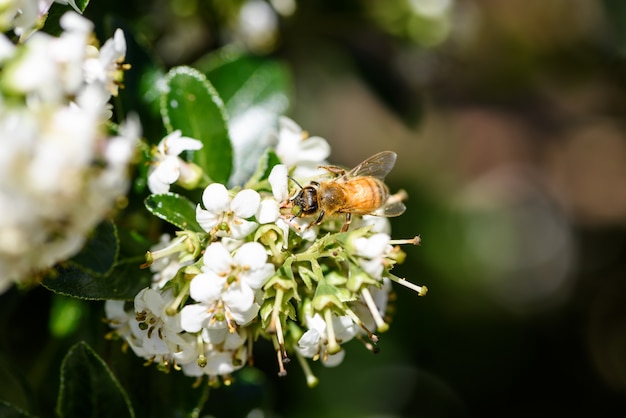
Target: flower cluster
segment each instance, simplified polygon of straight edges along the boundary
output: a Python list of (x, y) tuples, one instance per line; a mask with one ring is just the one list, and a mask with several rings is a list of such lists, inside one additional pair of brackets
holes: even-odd
[[(15, 42), (0, 33), (0, 139), (2, 150), (0, 157), (0, 209), (3, 215), (0, 221), (0, 293), (14, 281), (29, 278), (78, 252), (84, 243), (87, 235), (108, 213), (119, 198), (125, 194), (128, 186), (128, 165), (133, 155), (139, 133), (138, 121), (129, 120), (110, 133), (111, 110), (108, 103), (111, 96), (116, 95), (123, 76), (126, 45), (123, 33), (119, 30), (99, 48), (94, 43), (93, 24), (76, 13), (68, 11), (60, 20), (62, 32), (58, 37), (31, 30), (35, 26), (29, 11), (38, 5), (49, 7), (52, 1), (8, 1), (10, 7), (2, 10), (3, 30), (11, 29), (21, 37)], [(30, 22), (23, 27), (22, 20), (27, 18)], [(47, 9), (34, 12), (38, 16)]]
[[(139, 293), (132, 304), (122, 301), (106, 301), (106, 314), (114, 335), (121, 337), (135, 354), (165, 370), (175, 369), (194, 377), (208, 376), (210, 383), (230, 382), (231, 374), (252, 361), (254, 343), (261, 338), (270, 341), (276, 350), (278, 374), (285, 375), (289, 358), (296, 357), (305, 372), (310, 387), (317, 382), (306, 359), (319, 360), (326, 366), (338, 366), (345, 354), (343, 345), (354, 338), (360, 340), (366, 348), (375, 351), (379, 332), (387, 331), (386, 309), (392, 282), (400, 283), (424, 295), (427, 289), (392, 275), (391, 269), (406, 256), (398, 244), (419, 244), (419, 237), (406, 240), (391, 240), (387, 218), (353, 214), (353, 221), (346, 232), (342, 232), (345, 215), (324, 217), (318, 225), (318, 214), (303, 217), (293, 201), (302, 183), (314, 175), (317, 182), (330, 181), (339, 174), (333, 170), (320, 170), (318, 166), (325, 164), (330, 151), (328, 143), (320, 137), (308, 137), (295, 122), (282, 117), (273, 151), (281, 160), (267, 174), (251, 179), (244, 188), (227, 189), (224, 184), (212, 183), (205, 188), (196, 209), (197, 230), (180, 230), (174, 237), (166, 236), (146, 256), (153, 274), (153, 284)], [(181, 149), (199, 149), (192, 139), (177, 135), (166, 137), (172, 153), (156, 152), (154, 159), (155, 166), (149, 176), (156, 176), (166, 157), (171, 159), (170, 167), (180, 167), (185, 162), (177, 157)], [(168, 178), (161, 190), (167, 190), (179, 177), (158, 175), (158, 179)], [(158, 183), (156, 178), (147, 183)]]

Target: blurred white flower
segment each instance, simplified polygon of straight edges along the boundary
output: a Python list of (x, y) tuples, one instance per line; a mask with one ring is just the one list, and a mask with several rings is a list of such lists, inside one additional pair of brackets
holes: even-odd
[(279, 117), (278, 141), (276, 145), (276, 152), (283, 164), (290, 168), (296, 167), (292, 175), (297, 178), (306, 178), (325, 173), (325, 170), (317, 168), (320, 165), (328, 165), (326, 160), (330, 154), (330, 146), (326, 140), (317, 136), (309, 137), (307, 133), (303, 131), (299, 125), (292, 120), (286, 117)]
[(203, 145), (201, 141), (188, 137), (182, 136), (181, 130), (176, 130), (169, 134), (161, 140), (157, 147), (157, 151), (148, 178), (148, 187), (152, 193), (165, 193), (169, 191), (170, 185), (181, 179), (187, 182), (192, 177), (197, 177), (196, 170), (188, 163), (179, 157), (182, 152), (201, 149)]
[(278, 18), (273, 8), (267, 2), (260, 0), (249, 0), (243, 4), (239, 12), (235, 35), (249, 48), (255, 51), (262, 52), (271, 50), (274, 46), (278, 37)]
[(0, 219), (0, 292), (15, 280), (33, 279), (40, 272), (78, 252), (92, 229), (108, 215), (118, 198), (126, 193), (129, 181), (128, 166), (134, 153), (140, 131), (138, 119), (132, 117), (120, 126), (118, 135), (111, 137), (105, 129), (109, 114), (108, 105), (110, 94), (101, 86), (86, 84), (84, 65), (92, 34), (92, 23), (72, 11), (61, 18), (62, 34), (58, 37), (36, 32), (22, 44), (8, 46), (8, 38), (0, 37), (0, 61), (3, 66), (0, 75), (0, 87), (13, 96), (10, 101), (0, 100), (0, 209), (4, 215)]

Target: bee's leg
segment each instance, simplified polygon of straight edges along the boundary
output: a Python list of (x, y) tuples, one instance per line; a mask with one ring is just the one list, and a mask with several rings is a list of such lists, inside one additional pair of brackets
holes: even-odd
[(323, 210), (321, 210), (319, 215), (316, 221), (315, 221), (311, 224), (317, 225), (321, 224), (322, 221), (325, 215), (325, 211)]
[(340, 232), (347, 232), (348, 229), (351, 222), (351, 213), (347, 212), (349, 213), (346, 213), (346, 220), (343, 226), (342, 227)]

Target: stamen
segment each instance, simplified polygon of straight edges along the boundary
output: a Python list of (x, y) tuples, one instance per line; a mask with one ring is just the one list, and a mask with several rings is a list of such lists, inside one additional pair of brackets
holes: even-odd
[(379, 337), (368, 329), (357, 315), (350, 309), (345, 307), (345, 311), (348, 316), (353, 320), (353, 322), (360, 326), (365, 332), (372, 343), (377, 344), (379, 340)]
[(178, 313), (178, 309), (182, 304), (184, 299), (188, 294), (189, 289), (190, 285), (190, 280), (186, 280), (184, 286), (181, 290), (177, 295), (173, 302), (167, 307), (165, 311), (167, 315), (172, 316), (176, 315)]
[(328, 346), (327, 350), (329, 354), (335, 354), (341, 351), (341, 347), (338, 342), (337, 342), (332, 320), (332, 312), (329, 308), (324, 311), (324, 319), (326, 323), (326, 328), (328, 339)]
[(418, 296), (424, 296), (427, 294), (428, 290), (427, 286), (422, 286), (416, 285), (410, 282), (403, 278), (400, 278), (391, 274), (389, 276), (390, 279), (399, 284), (417, 292)]
[(287, 372), (284, 366), (283, 359), (283, 355), (281, 351), (280, 346), (275, 335), (272, 338), (272, 339), (276, 353), (278, 365), (279, 365), (279, 369), (278, 376), (283, 377), (287, 375)]
[(389, 244), (394, 245), (414, 245), (416, 246), (421, 245), (421, 237), (418, 235), (410, 239), (405, 239), (391, 240), (390, 239)]
[(155, 251), (147, 251), (145, 256), (146, 262), (140, 266), (141, 269), (149, 267), (157, 260), (161, 258), (169, 256), (179, 252), (185, 251), (188, 247), (185, 241), (189, 238), (185, 235), (180, 235), (175, 239), (166, 247), (162, 249)]
[(366, 341), (362, 336), (357, 334), (356, 337), (360, 342), (362, 342), (366, 349), (370, 351), (374, 354), (378, 354), (380, 350), (379, 347), (376, 346), (369, 341)]
[(308, 387), (311, 388), (315, 387), (319, 381), (317, 377), (313, 374), (309, 364), (305, 358), (297, 352), (295, 354), (305, 375)]
[(198, 354), (197, 362), (198, 366), (202, 368), (206, 367), (207, 363), (207, 359), (205, 355), (204, 354), (204, 342), (202, 337), (201, 334), (198, 334), (196, 340), (199, 356)]
[(268, 328), (268, 332), (275, 333), (282, 356), (285, 363), (289, 363), (289, 358), (286, 351), (283, 331), (282, 329), (282, 325), (279, 314), (280, 314), (280, 308), (282, 304), (284, 293), (283, 289), (277, 286), (275, 299), (274, 304), (272, 311), (272, 317)]
[(376, 324), (377, 330), (379, 332), (384, 332), (388, 330), (389, 326), (384, 320), (381, 315), (379, 310), (368, 288), (363, 288), (361, 292), (363, 298)]

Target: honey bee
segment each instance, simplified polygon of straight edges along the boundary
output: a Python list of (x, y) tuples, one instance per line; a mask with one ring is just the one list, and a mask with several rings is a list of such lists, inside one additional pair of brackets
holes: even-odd
[(302, 217), (318, 214), (316, 220), (312, 224), (319, 225), (325, 217), (336, 214), (346, 214), (345, 222), (340, 231), (345, 233), (349, 227), (353, 214), (362, 215), (368, 214), (389, 217), (399, 216), (407, 209), (402, 202), (403, 194), (390, 195), (388, 187), (384, 182), (385, 176), (390, 172), (394, 165), (397, 157), (396, 153), (389, 151), (383, 151), (372, 156), (359, 164), (348, 172), (336, 166), (320, 166), (336, 176), (332, 179), (318, 182), (314, 181), (300, 190), (292, 199), (294, 207), (294, 217)]

